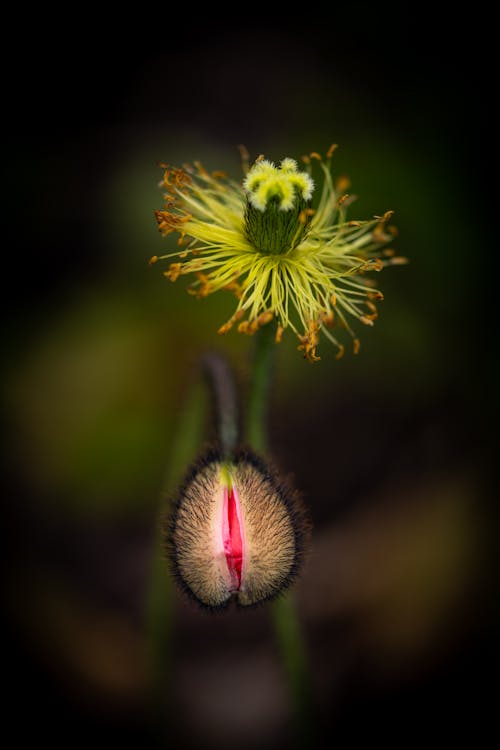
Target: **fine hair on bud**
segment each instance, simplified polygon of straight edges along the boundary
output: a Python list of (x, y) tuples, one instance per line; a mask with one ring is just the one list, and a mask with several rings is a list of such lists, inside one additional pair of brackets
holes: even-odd
[(189, 471), (171, 511), (163, 522), (164, 542), (176, 578), (181, 588), (203, 607), (214, 610), (226, 607), (233, 600), (239, 607), (248, 607), (275, 598), (295, 580), (302, 564), (310, 536), (310, 525), (297, 492), (259, 457), (249, 451), (239, 451), (227, 459), (213, 449), (194, 464)]

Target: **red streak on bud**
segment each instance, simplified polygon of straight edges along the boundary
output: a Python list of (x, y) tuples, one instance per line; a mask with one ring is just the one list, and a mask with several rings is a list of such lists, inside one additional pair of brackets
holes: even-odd
[(229, 490), (225, 486), (224, 491), (223, 520), (223, 539), (224, 551), (229, 572), (231, 577), (232, 587), (233, 592), (240, 589), (241, 583), (243, 560), (243, 544), (241, 524), (241, 514), (239, 500), (237, 493), (233, 487)]

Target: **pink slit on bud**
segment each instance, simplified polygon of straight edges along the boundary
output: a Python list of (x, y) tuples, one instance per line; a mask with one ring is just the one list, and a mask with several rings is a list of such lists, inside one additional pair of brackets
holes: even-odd
[(231, 577), (231, 589), (234, 593), (239, 590), (241, 585), (243, 562), (243, 534), (240, 503), (237, 491), (233, 486), (230, 490), (225, 486), (224, 491), (223, 516), (223, 543), (227, 566)]

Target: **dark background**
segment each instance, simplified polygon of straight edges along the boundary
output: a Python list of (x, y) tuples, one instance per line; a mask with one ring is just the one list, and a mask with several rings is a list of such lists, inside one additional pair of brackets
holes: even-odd
[[(490, 723), (496, 667), (494, 586), (497, 561), (493, 447), (496, 376), (493, 270), (496, 253), (492, 229), (495, 213), (489, 166), (495, 143), (487, 139), (490, 58), (487, 17), (439, 19), (424, 5), (400, 10), (351, 4), (335, 8), (329, 17), (310, 7), (294, 20), (286, 7), (275, 21), (247, 6), (244, 21), (173, 16), (170, 9), (117, 18), (109, 25), (96, 15), (55, 31), (64, 20), (43, 15), (12, 25), (15, 52), (4, 61), (5, 118), (12, 127), (5, 142), (4, 355), (3, 370), (7, 483), (3, 496), (6, 554), (4, 680), (16, 740), (47, 739), (55, 747), (128, 742), (154, 746), (144, 614), (156, 513), (168, 456), (179, 435), (179, 411), (194, 376), (196, 357), (206, 347), (217, 347), (228, 355), (243, 382), (252, 341), (233, 333), (219, 340), (216, 327), (229, 316), (233, 300), (223, 297), (197, 302), (146, 264), (167, 246), (157, 233), (152, 211), (161, 206), (158, 162), (201, 161), (238, 176), (237, 143), (275, 159), (341, 146), (335, 157), (336, 174), (349, 174), (359, 199), (350, 212), (355, 219), (394, 208), (398, 251), (411, 258), (411, 266), (384, 270), (379, 282), (387, 297), (374, 330), (363, 330), (361, 355), (336, 362), (333, 349), (321, 345), (322, 362), (314, 368), (301, 360), (291, 336), (279, 350), (270, 426), (274, 456), (304, 492), (315, 526), (313, 550), (296, 595), (309, 655), (318, 747), (371, 740), (388, 746), (465, 738), (479, 744)], [(267, 609), (209, 617), (165, 586), (172, 599), (164, 711), (168, 741), (196, 747), (289, 747), (293, 733), (286, 689)]]

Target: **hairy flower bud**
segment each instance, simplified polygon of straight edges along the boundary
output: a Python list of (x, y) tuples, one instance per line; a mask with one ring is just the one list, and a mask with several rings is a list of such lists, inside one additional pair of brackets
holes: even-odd
[(225, 607), (233, 597), (239, 606), (247, 607), (275, 597), (295, 579), (302, 561), (309, 534), (309, 525), (296, 493), (258, 458), (249, 452), (240, 453), (229, 461), (214, 452), (198, 462), (191, 470), (180, 492), (174, 508), (167, 521), (165, 530), (167, 547), (175, 574), (182, 588), (202, 606), (214, 609)]

